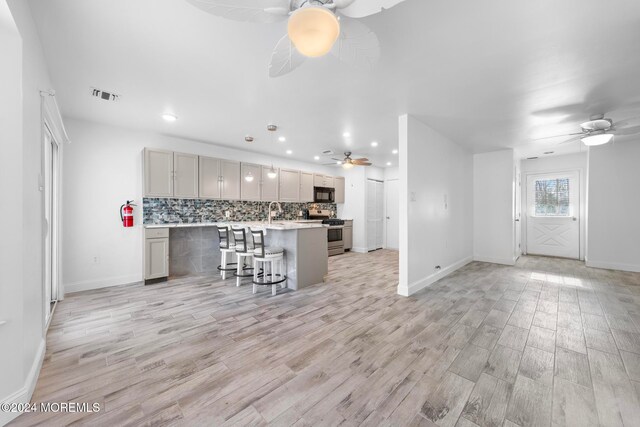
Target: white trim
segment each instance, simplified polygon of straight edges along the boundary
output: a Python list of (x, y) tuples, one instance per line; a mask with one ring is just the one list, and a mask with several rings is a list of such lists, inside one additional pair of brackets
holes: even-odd
[(507, 258), (503, 258), (487, 257), (478, 255), (474, 255), (473, 258), (474, 261), (506, 265), (513, 266), (517, 260), (515, 257), (511, 259)]
[(120, 276), (97, 280), (91, 280), (74, 282), (65, 284), (65, 293), (69, 293), (90, 290), (138, 283), (142, 281), (142, 278), (138, 275), (133, 276)]
[(399, 285), (397, 291), (399, 295), (407, 297), (431, 285), (446, 276), (452, 273), (473, 261), (473, 257), (469, 256), (458, 261), (442, 269), (437, 272), (416, 281), (412, 283), (406, 288)]
[(640, 272), (640, 265), (627, 264), (596, 261), (587, 260), (585, 263), (586, 266), (589, 267), (604, 269), (616, 270), (634, 272)]
[[(0, 400), (1, 403), (26, 403), (30, 402), (32, 396), (36, 386), (38, 377), (41, 369), (46, 350), (46, 342), (43, 337), (40, 342), (37, 352), (24, 384), (20, 389), (8, 396)], [(10, 421), (22, 414), (15, 412), (0, 412), (0, 425), (8, 424)]]

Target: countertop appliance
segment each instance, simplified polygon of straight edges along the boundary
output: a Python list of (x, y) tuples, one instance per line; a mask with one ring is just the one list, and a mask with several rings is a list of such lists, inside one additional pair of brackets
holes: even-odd
[(344, 253), (343, 231), (345, 222), (339, 219), (331, 218), (331, 211), (327, 210), (310, 210), (309, 215), (309, 219), (323, 219), (322, 223), (328, 226), (327, 234), (328, 238), (328, 252), (329, 256), (339, 255)]
[(335, 203), (335, 189), (326, 187), (314, 187), (314, 203)]

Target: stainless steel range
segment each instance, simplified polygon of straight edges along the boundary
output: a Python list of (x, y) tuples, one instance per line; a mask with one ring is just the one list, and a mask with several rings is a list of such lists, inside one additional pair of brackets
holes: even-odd
[(328, 255), (330, 256), (339, 255), (344, 253), (344, 245), (343, 238), (344, 222), (343, 220), (331, 218), (331, 211), (327, 210), (309, 210), (309, 218), (312, 220), (322, 220), (322, 223), (328, 226), (327, 234), (328, 238)]

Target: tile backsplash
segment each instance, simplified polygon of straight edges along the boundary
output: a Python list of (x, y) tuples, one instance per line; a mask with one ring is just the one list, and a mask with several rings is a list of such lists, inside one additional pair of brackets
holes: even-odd
[[(260, 221), (268, 219), (268, 210), (269, 202), (261, 202), (218, 200), (188, 199), (143, 198), (143, 224), (150, 224), (189, 223), (212, 222), (225, 220), (225, 212), (230, 211), (230, 221)], [(332, 211), (335, 218), (337, 206), (333, 204), (281, 202), (283, 213), (276, 218), (282, 220), (294, 220), (298, 218), (299, 211), (305, 208), (310, 209), (323, 209)]]

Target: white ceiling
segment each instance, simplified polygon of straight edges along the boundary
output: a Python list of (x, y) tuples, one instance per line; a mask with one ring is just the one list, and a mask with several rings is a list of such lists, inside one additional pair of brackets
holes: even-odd
[[(342, 63), (330, 55), (310, 61), (291, 74), (270, 80), (267, 67), (273, 47), (286, 31), (286, 24), (252, 24), (225, 20), (205, 13), (182, 0), (30, 0), (63, 115), (153, 131), (282, 156), (291, 148), (294, 158), (310, 162), (326, 148), (369, 156), (379, 167), (398, 160), (391, 152), (397, 145), (397, 123), (399, 114), (412, 113), (437, 130), (477, 153), (514, 146), (526, 157), (554, 150), (556, 154), (580, 150), (580, 143), (558, 145), (562, 138), (531, 143), (533, 138), (578, 130), (578, 125), (594, 113), (604, 112), (615, 120), (640, 116), (640, 2), (636, 0), (554, 0), (518, 1), (508, 0), (406, 1), (379, 14), (361, 19), (379, 34), (383, 58), (374, 70), (365, 73)], [(109, 103), (89, 97), (91, 86), (121, 94), (119, 103)], [(272, 142), (265, 128), (268, 123), (278, 124), (287, 142)], [(168, 110), (180, 118), (173, 124), (164, 123), (159, 115)], [(243, 141), (247, 133), (257, 138), (251, 146)], [(342, 135), (346, 130), (353, 135), (347, 140)], [(369, 145), (373, 140), (380, 143), (375, 149)]]

